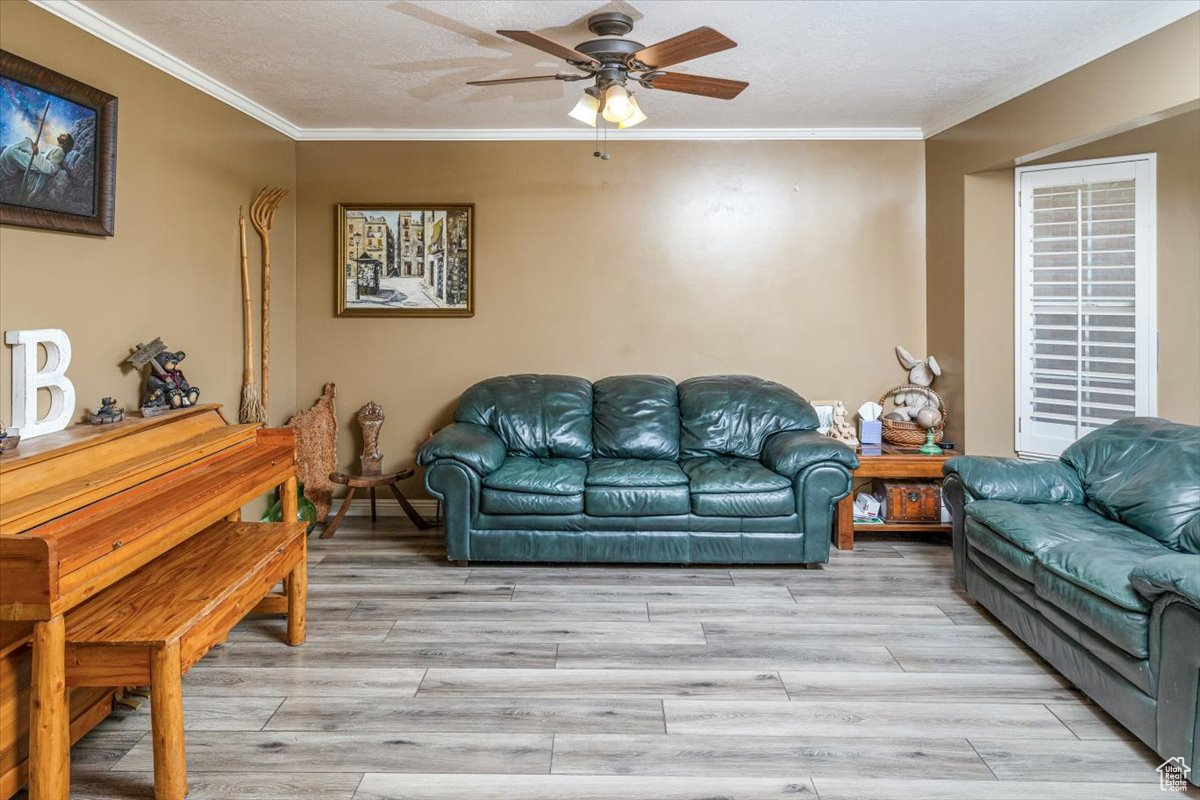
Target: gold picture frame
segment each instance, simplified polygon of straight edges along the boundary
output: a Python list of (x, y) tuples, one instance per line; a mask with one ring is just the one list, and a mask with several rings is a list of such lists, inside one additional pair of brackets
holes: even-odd
[(350, 203), (336, 205), (335, 295), (337, 317), (470, 317), (474, 315), (474, 265), (473, 252), (474, 204), (437, 204)]

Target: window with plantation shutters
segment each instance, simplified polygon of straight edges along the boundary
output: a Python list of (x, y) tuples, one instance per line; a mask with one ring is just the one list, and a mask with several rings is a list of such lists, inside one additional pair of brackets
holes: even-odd
[(1017, 168), (1016, 354), (1016, 451), (1025, 458), (1053, 457), (1079, 438), (1120, 418), (1155, 414), (1156, 359), (1155, 306), (1155, 157), (1143, 156)]

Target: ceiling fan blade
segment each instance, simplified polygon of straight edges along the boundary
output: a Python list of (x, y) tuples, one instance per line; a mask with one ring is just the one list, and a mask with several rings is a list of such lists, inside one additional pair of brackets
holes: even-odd
[(658, 75), (649, 81), (651, 88), (691, 94), (727, 100), (735, 98), (749, 85), (748, 82), (668, 72)]
[(600, 64), (594, 58), (535, 33), (531, 31), (515, 30), (498, 30), (497, 34), (504, 36), (518, 42), (568, 61), (594, 65)]
[(479, 86), (487, 86), (540, 81), (553, 80), (566, 80), (576, 78), (572, 75), (547, 75), (520, 77), (474, 81), (468, 81), (466, 85)]
[(662, 68), (738, 46), (735, 42), (710, 27), (701, 27), (647, 47), (634, 54), (634, 59), (651, 68)]

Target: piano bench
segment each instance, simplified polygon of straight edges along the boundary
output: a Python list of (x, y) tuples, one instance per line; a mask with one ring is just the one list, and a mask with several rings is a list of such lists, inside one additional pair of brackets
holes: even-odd
[[(202, 531), (65, 614), (67, 686), (150, 686), (154, 767), (155, 797), (159, 800), (182, 800), (187, 794), (181, 678), (214, 644), (224, 641), (231, 629), (247, 614), (256, 610), (286, 611), (288, 618), (288, 645), (300, 645), (305, 639), (306, 565), (306, 523), (264, 523), (222, 521)], [(285, 595), (270, 593), (283, 580)]]

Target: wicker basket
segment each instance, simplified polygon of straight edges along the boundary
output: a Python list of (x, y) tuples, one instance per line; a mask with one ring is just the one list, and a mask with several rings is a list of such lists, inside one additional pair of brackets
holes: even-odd
[[(890, 420), (885, 417), (881, 418), (883, 439), (893, 445), (908, 447), (916, 447), (925, 443), (927, 438), (927, 429), (912, 421), (904, 421)], [(942, 420), (934, 427), (934, 443), (942, 442), (944, 429), (949, 417), (949, 413), (944, 400), (937, 392), (928, 387), (910, 384), (906, 384), (889, 389), (879, 400), (879, 404), (886, 407), (886, 401), (897, 393), (915, 391), (923, 393), (937, 399)]]

